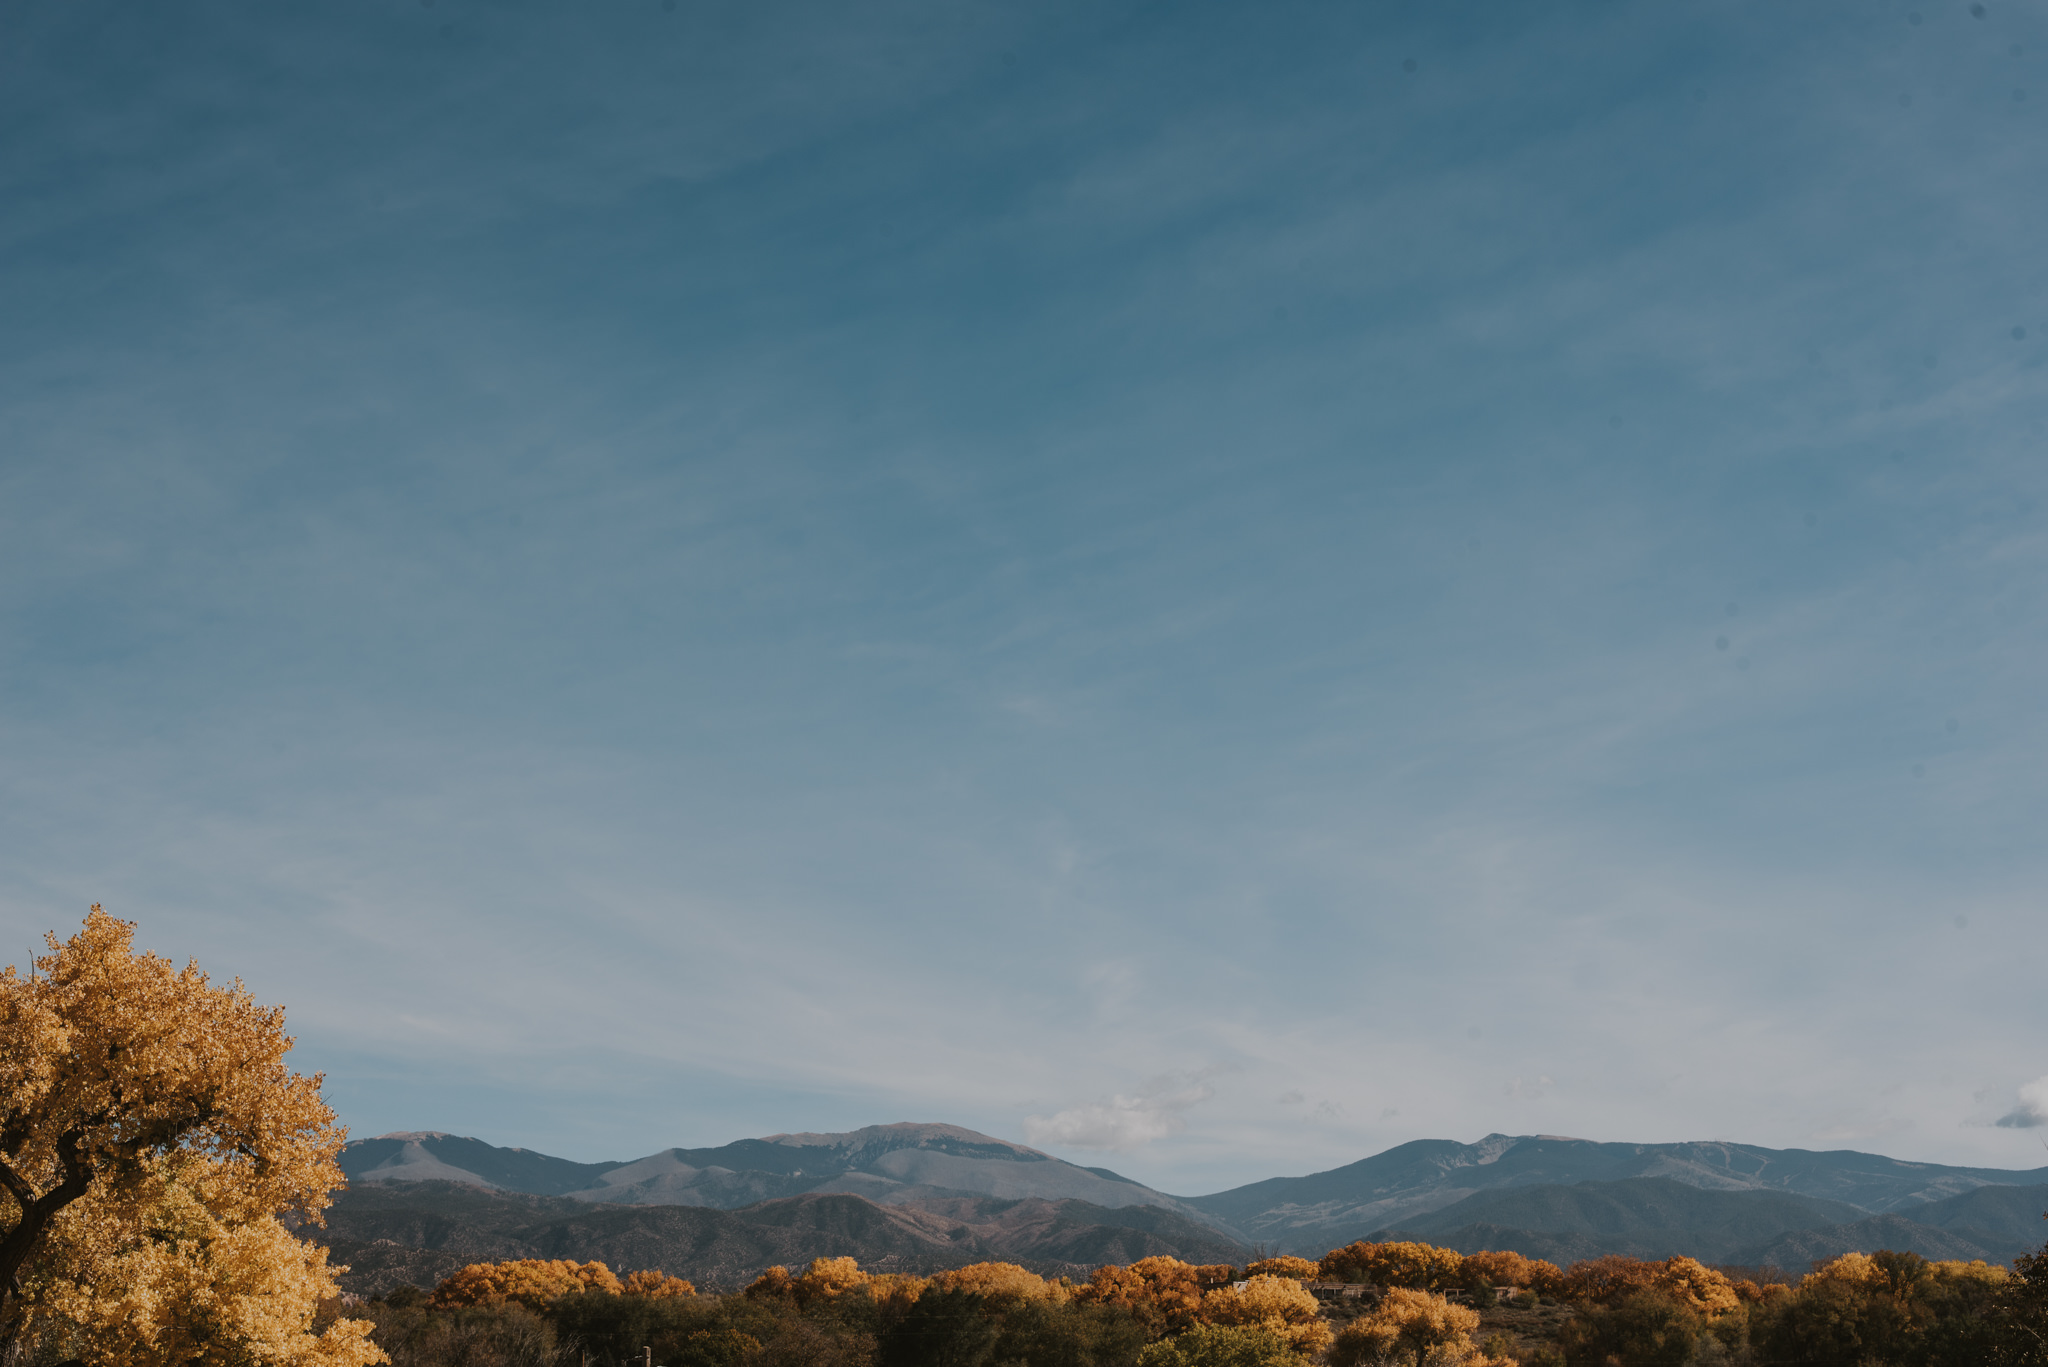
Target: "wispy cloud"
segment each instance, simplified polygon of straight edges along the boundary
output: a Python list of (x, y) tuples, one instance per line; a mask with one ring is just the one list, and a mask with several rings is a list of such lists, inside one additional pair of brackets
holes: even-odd
[[(1428, 8), (935, 4), (555, 9), (529, 4), (250, 9), (209, 1), (108, 24), (89, 4), (24, 9), (0, 66), (0, 184), (9, 205), (0, 287), (0, 929), (24, 950), (96, 899), (290, 1008), (302, 1054), (366, 1129), (458, 1128), (589, 1158), (913, 1116), (1133, 1155), (1148, 1181), (1181, 1191), (1340, 1162), (1401, 1139), (1522, 1127), (1615, 1137), (1876, 1135), (1934, 1160), (2018, 1162), (2047, 1110), (2036, 1082), (1993, 1124), (2047, 1019), (2026, 973), (2042, 957), (2048, 655), (2023, 625), (2048, 618), (2043, 323), (2039, 103), (2007, 100), (2005, 43), (2048, 48), (2021, 9), (1913, 27), (1817, 6), (1547, 7), (1477, 33)], [(1927, 1023), (1908, 1038), (1871, 1028), (1870, 982), (1911, 982)]]
[(1115, 1095), (1105, 1100), (1070, 1108), (1048, 1116), (1032, 1115), (1024, 1119), (1026, 1137), (1032, 1144), (1081, 1149), (1132, 1150), (1183, 1131), (1187, 1124), (1186, 1112), (1215, 1095), (1204, 1074), (1158, 1076), (1132, 1093)]

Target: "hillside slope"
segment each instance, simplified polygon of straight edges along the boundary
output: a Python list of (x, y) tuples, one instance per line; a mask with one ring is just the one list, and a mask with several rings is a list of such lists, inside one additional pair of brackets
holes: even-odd
[[(1507, 1188), (1481, 1192), (1403, 1226), (1403, 1235), (1462, 1249), (1476, 1238), (1535, 1235), (1555, 1249), (1570, 1249), (1574, 1258), (1617, 1252), (1639, 1257), (1666, 1257), (1681, 1253), (1711, 1262), (1730, 1260), (1733, 1254), (1791, 1232), (1842, 1225), (1862, 1219), (1866, 1213), (1851, 1205), (1776, 1191), (1702, 1190), (1668, 1178), (1637, 1178), (1618, 1181)], [(1528, 1237), (1515, 1237), (1516, 1251), (1527, 1252)]]
[(1208, 1228), (1171, 1212), (1147, 1206), (1108, 1208), (1072, 1200), (954, 1197), (919, 1207), (885, 1206), (848, 1194), (813, 1194), (772, 1200), (734, 1211), (679, 1205), (610, 1205), (569, 1198), (487, 1190), (469, 1182), (366, 1183), (338, 1194), (323, 1239), (349, 1271), (341, 1280), (345, 1290), (370, 1295), (403, 1283), (429, 1287), (466, 1263), (521, 1258), (600, 1259), (618, 1270), (656, 1267), (709, 1287), (741, 1285), (771, 1264), (800, 1266), (817, 1257), (853, 1256), (869, 1269), (924, 1272), (991, 1259), (1019, 1262), (1049, 1273), (1085, 1274), (1099, 1264), (1162, 1254), (1199, 1262), (1239, 1262), (1245, 1251)]
[(633, 1161), (581, 1164), (435, 1132), (404, 1133), (351, 1142), (340, 1161), (352, 1184), (453, 1181), (500, 1190), (612, 1204), (683, 1205), (735, 1210), (765, 1200), (804, 1194), (855, 1194), (881, 1204), (915, 1204), (962, 1195), (1008, 1199), (1083, 1200), (1106, 1209), (1149, 1204), (1214, 1224), (1185, 1202), (1103, 1169), (1074, 1165), (1033, 1149), (951, 1125), (903, 1123), (832, 1134), (780, 1134), (704, 1149), (668, 1149)]
[(1755, 1247), (1733, 1251), (1727, 1261), (1744, 1265), (1777, 1266), (1795, 1274), (1807, 1271), (1812, 1265), (1852, 1252), (1871, 1252), (1881, 1249), (1913, 1252), (1932, 1260), (1980, 1260), (2003, 1264), (2011, 1256), (1988, 1248), (1967, 1237), (1915, 1221), (1905, 1215), (1886, 1214), (1847, 1224), (1791, 1232)]
[(1268, 1242), (1286, 1251), (1311, 1255), (1369, 1230), (1417, 1227), (1422, 1217), (1492, 1189), (1660, 1178), (1702, 1190), (1775, 1192), (1838, 1202), (1875, 1215), (1944, 1200), (1990, 1185), (2019, 1186), (2048, 1182), (2048, 1169), (2011, 1170), (1944, 1167), (1849, 1151), (1774, 1150), (1719, 1141), (1652, 1145), (1605, 1143), (1552, 1136), (1519, 1137), (1495, 1134), (1472, 1145), (1440, 1140), (1414, 1141), (1344, 1167), (1296, 1178), (1277, 1178), (1190, 1200), (1189, 1204), (1250, 1241)]
[[(1419, 1140), (1328, 1172), (1269, 1180), (1204, 1197), (1178, 1198), (1122, 1177), (956, 1126), (904, 1123), (829, 1134), (779, 1134), (703, 1149), (671, 1149), (630, 1161), (580, 1163), (438, 1132), (410, 1132), (350, 1143), (340, 1159), (357, 1191), (440, 1182), (603, 1206), (690, 1207), (734, 1212), (797, 1196), (853, 1195), (888, 1208), (946, 1219), (956, 1201), (1082, 1202), (1097, 1210), (1156, 1210), (1203, 1227), (1210, 1240), (1314, 1256), (1354, 1239), (1394, 1231), (1459, 1248), (1493, 1245), (1561, 1261), (1613, 1252), (1645, 1257), (1684, 1253), (1716, 1261), (1783, 1260), (1802, 1268), (1816, 1250), (1889, 1236), (1931, 1256), (1994, 1256), (2002, 1262), (2048, 1235), (2036, 1218), (2048, 1204), (2048, 1172), (1945, 1167), (1850, 1151), (1775, 1150), (1727, 1143), (1613, 1144), (1555, 1137), (1491, 1135), (1475, 1144)], [(1906, 1223), (1868, 1224), (1875, 1216), (1901, 1216)], [(1192, 1238), (1177, 1224), (1168, 1242)]]

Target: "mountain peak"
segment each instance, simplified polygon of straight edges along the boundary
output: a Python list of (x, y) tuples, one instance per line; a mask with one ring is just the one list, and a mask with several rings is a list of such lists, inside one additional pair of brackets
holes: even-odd
[(813, 1132), (781, 1133), (761, 1137), (762, 1141), (791, 1147), (813, 1147), (854, 1150), (912, 1148), (951, 1148), (963, 1146), (982, 1151), (1004, 1151), (1037, 1159), (1050, 1157), (1037, 1150), (954, 1125), (935, 1122), (895, 1122), (868, 1126), (849, 1132)]
[(1147, 1204), (1191, 1214), (1185, 1203), (1106, 1169), (1080, 1167), (1026, 1146), (947, 1123), (897, 1122), (837, 1133), (783, 1133), (707, 1149), (668, 1149), (629, 1162), (579, 1163), (438, 1132), (406, 1132), (351, 1142), (341, 1156), (341, 1167), (354, 1184), (392, 1184), (441, 1181), (605, 1204), (708, 1206), (733, 1210), (766, 1199), (809, 1194), (856, 1194), (888, 1207), (971, 1196), (1007, 1199), (1083, 1200), (1106, 1210)]

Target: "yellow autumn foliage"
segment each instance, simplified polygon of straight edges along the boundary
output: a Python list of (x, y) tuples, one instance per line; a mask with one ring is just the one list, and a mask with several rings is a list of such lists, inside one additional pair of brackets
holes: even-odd
[(813, 1305), (834, 1300), (845, 1294), (867, 1287), (870, 1277), (860, 1270), (856, 1260), (850, 1257), (822, 1258), (814, 1260), (792, 1286), (798, 1304), (807, 1308)]
[(878, 1273), (869, 1275), (866, 1289), (869, 1297), (876, 1305), (894, 1311), (906, 1310), (918, 1300), (928, 1286), (927, 1279), (915, 1275)]
[(1801, 1283), (1836, 1282), (1859, 1286), (1881, 1283), (1886, 1279), (1873, 1259), (1865, 1253), (1850, 1252), (1815, 1268)]
[[(154, 1367), (165, 1362), (201, 1367), (235, 1367), (252, 1359), (295, 1367), (361, 1367), (386, 1360), (369, 1339), (371, 1322), (343, 1318), (316, 1335), (312, 1326), (320, 1301), (337, 1294), (325, 1249), (296, 1237), (273, 1217), (232, 1223), (219, 1219), (194, 1189), (163, 1179), (160, 1172), (149, 1208), (115, 1221), (96, 1220), (104, 1211), (89, 1197), (65, 1213), (52, 1254), (36, 1284), (41, 1313), (71, 1327), (74, 1350), (101, 1367)], [(75, 1225), (81, 1235), (113, 1228), (134, 1231), (111, 1242), (67, 1238)]]
[(1689, 1257), (1677, 1256), (1663, 1261), (1651, 1286), (1699, 1313), (1711, 1316), (1735, 1311), (1740, 1307), (1741, 1301), (1730, 1279)]
[[(1802, 1279), (1801, 1287), (1831, 1282), (1869, 1288), (1904, 1289), (1893, 1285), (1893, 1274), (1887, 1272), (1882, 1258), (1859, 1252), (1850, 1252), (1821, 1265)], [(1990, 1287), (2002, 1286), (2012, 1278), (2010, 1270), (1981, 1261), (1945, 1260), (1910, 1264), (1921, 1275), (1950, 1284), (1974, 1282)]]
[(1609, 1305), (1640, 1291), (1656, 1291), (1696, 1312), (1711, 1316), (1737, 1309), (1741, 1299), (1730, 1279), (1684, 1255), (1655, 1262), (1611, 1255), (1575, 1263), (1565, 1274), (1560, 1288), (1566, 1297), (1581, 1304)]
[(1937, 1281), (1951, 1284), (1975, 1282), (1990, 1287), (2002, 1286), (2014, 1281), (2014, 1273), (2010, 1268), (1977, 1260), (1943, 1260), (1929, 1263), (1929, 1272)]
[(1372, 1243), (1361, 1241), (1327, 1253), (1318, 1266), (1324, 1278), (1392, 1287), (1408, 1287), (1443, 1290), (1461, 1283), (1463, 1258), (1457, 1251), (1417, 1242)]
[(1256, 1260), (1245, 1267), (1242, 1274), (1246, 1278), (1262, 1275), (1280, 1276), (1299, 1281), (1313, 1280), (1319, 1277), (1320, 1270), (1318, 1262), (1291, 1255), (1282, 1255)]
[(30, 974), (0, 969), (0, 1347), (47, 1328), (73, 1339), (107, 1367), (164, 1362), (356, 1367), (385, 1360), (361, 1323), (341, 1319), (316, 1336), (311, 1329), (317, 1304), (338, 1294), (324, 1251), (293, 1236), (283, 1221), (316, 1222), (343, 1178), (334, 1160), (345, 1137), (319, 1094), (320, 1079), (290, 1072), (282, 1009), (258, 1006), (241, 983), (215, 988), (200, 968), (133, 951), (134, 927), (93, 906), (78, 934), (60, 943), (53, 934)]
[(1234, 1268), (1228, 1265), (1194, 1265), (1166, 1256), (1152, 1256), (1124, 1266), (1106, 1265), (1096, 1269), (1088, 1283), (1073, 1290), (1074, 1300), (1120, 1306), (1132, 1311), (1146, 1326), (1149, 1337), (1155, 1339), (1181, 1333), (1198, 1322), (1205, 1293), (1234, 1281)]
[(855, 1258), (816, 1258), (801, 1275), (793, 1275), (781, 1265), (768, 1268), (743, 1290), (744, 1297), (755, 1300), (790, 1300), (805, 1308), (834, 1301), (847, 1294), (864, 1294), (878, 1305), (902, 1310), (914, 1304), (929, 1284), (925, 1278), (903, 1274), (871, 1274), (860, 1269)]
[(930, 1289), (936, 1292), (957, 1291), (998, 1299), (1019, 1300), (1060, 1299), (1061, 1287), (1015, 1264), (1004, 1262), (985, 1262), (934, 1274), (929, 1281)]
[(1374, 1311), (1353, 1321), (1338, 1335), (1329, 1359), (1334, 1367), (1354, 1367), (1391, 1355), (1412, 1358), (1417, 1367), (1422, 1367), (1433, 1353), (1462, 1363), (1478, 1355), (1469, 1338), (1481, 1323), (1478, 1312), (1449, 1302), (1445, 1297), (1415, 1288), (1397, 1287), (1388, 1290)]
[(1482, 1285), (1528, 1288), (1547, 1294), (1555, 1294), (1563, 1284), (1563, 1272), (1551, 1261), (1529, 1258), (1517, 1252), (1502, 1250), (1487, 1250), (1463, 1255), (1460, 1274), (1467, 1288)]
[(656, 1269), (642, 1269), (634, 1272), (624, 1279), (621, 1288), (623, 1294), (654, 1299), (664, 1299), (696, 1296), (696, 1288), (690, 1281), (672, 1276)]
[(1283, 1338), (1296, 1352), (1309, 1356), (1330, 1345), (1332, 1335), (1312, 1294), (1295, 1278), (1259, 1273), (1240, 1284), (1213, 1289), (1203, 1296), (1198, 1313), (1199, 1320), (1208, 1324), (1262, 1328)]
[(591, 1261), (580, 1264), (567, 1260), (524, 1259), (466, 1266), (438, 1284), (431, 1301), (437, 1307), (518, 1303), (538, 1312), (560, 1297), (587, 1292), (620, 1294), (624, 1288), (604, 1262)]

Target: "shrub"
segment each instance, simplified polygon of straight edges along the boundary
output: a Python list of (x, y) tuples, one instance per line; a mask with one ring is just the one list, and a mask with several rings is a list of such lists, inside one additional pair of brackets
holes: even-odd
[(1608, 1304), (1589, 1309), (1573, 1320), (1559, 1337), (1568, 1367), (1601, 1367), (1619, 1361), (1633, 1367), (1681, 1367), (1690, 1360), (1706, 1324), (1699, 1314), (1672, 1296), (1658, 1291), (1637, 1289)]
[(1304, 1361), (1280, 1335), (1256, 1326), (1199, 1325), (1180, 1334), (1147, 1346), (1137, 1358), (1139, 1367), (1304, 1367)]
[(1289, 1254), (1256, 1260), (1245, 1267), (1243, 1276), (1247, 1279), (1262, 1275), (1277, 1276), (1299, 1281), (1315, 1280), (1320, 1274), (1319, 1263)]

